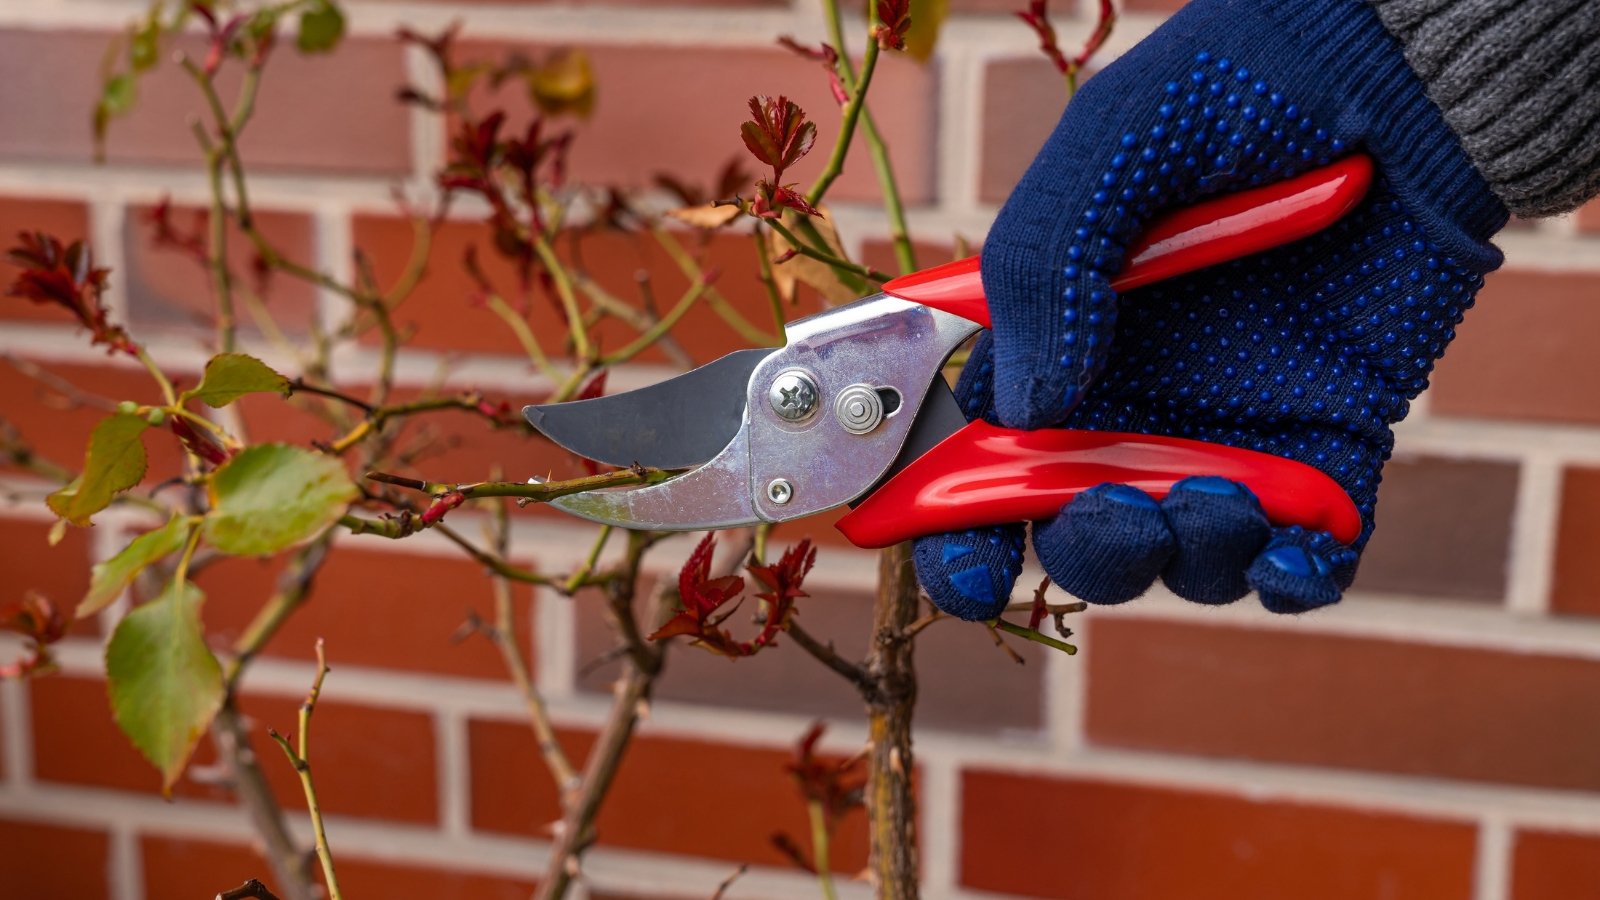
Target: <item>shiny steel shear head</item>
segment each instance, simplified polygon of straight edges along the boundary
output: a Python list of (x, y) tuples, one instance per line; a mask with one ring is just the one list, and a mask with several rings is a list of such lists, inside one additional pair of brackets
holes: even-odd
[[(1331, 531), (1340, 541), (1353, 541), (1361, 525), (1355, 506), (1332, 479), (1312, 467), (1266, 454), (1177, 438), (1054, 429), (1024, 433), (966, 421), (939, 372), (953, 350), (989, 322), (976, 257), (890, 281), (886, 292), (788, 324), (784, 348), (742, 350), (657, 385), (609, 397), (525, 408), (529, 422), (557, 443), (581, 456), (611, 465), (690, 470), (655, 486), (567, 495), (552, 505), (591, 521), (646, 530), (702, 530), (786, 521), (856, 502), (838, 527), (859, 546), (881, 546), (921, 534), (1054, 516), (1075, 494), (1104, 482), (1130, 483), (1160, 498), (1174, 482), (1190, 475), (1219, 475), (1249, 485), (1274, 523)], [(1112, 285), (1118, 292), (1288, 243), (1326, 228), (1360, 202), (1371, 180), (1371, 161), (1359, 155), (1281, 183), (1215, 199), (1169, 214), (1149, 229)]]

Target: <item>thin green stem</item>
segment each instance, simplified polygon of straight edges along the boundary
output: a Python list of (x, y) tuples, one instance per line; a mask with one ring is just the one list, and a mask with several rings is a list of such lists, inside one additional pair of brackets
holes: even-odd
[(581, 567), (572, 573), (563, 586), (564, 593), (570, 594), (574, 593), (587, 584), (613, 531), (613, 527), (609, 525), (602, 525), (596, 540)]
[(839, 271), (881, 284), (892, 279), (890, 275), (819, 250), (801, 240), (789, 229), (776, 219), (766, 220), (766, 224), (784, 238), (799, 254), (823, 263)]
[(549, 244), (542, 236), (534, 236), (533, 243), (536, 252), (550, 274), (569, 324), (569, 331), (573, 341), (574, 353), (578, 358), (588, 360), (591, 356), (591, 346), (578, 304), (570, 275)]
[[(783, 343), (780, 330), (779, 337), (766, 333), (746, 319), (713, 287), (707, 290), (706, 302), (721, 318), (743, 338), (750, 343), (763, 346), (779, 346)], [(660, 227), (650, 229), (653, 237), (679, 268), (684, 275), (692, 281), (704, 280), (704, 273), (693, 257), (671, 233)]]
[(838, 900), (831, 873), (830, 856), (830, 838), (824, 806), (820, 801), (813, 800), (808, 802), (808, 813), (810, 825), (814, 865), (820, 889), (825, 900)]
[(275, 730), (269, 730), (269, 735), (282, 749), (298, 774), (307, 803), (315, 837), (316, 853), (323, 869), (329, 900), (342, 900), (316, 788), (314, 782), (309, 761), (310, 723), (328, 669), (323, 641), (319, 638), (316, 643), (317, 671), (310, 691), (299, 708), (297, 748)]
[(1075, 645), (1053, 638), (1036, 631), (1000, 618), (987, 621), (989, 626), (1032, 642), (1042, 644), (1070, 655), (1076, 655), (1077, 649)]
[(556, 372), (549, 359), (525, 319), (500, 296), (492, 294), (486, 298), (486, 306), (504, 322), (518, 340), (530, 360), (540, 372), (552, 380), (556, 380)]
[(137, 346), (135, 350), (135, 356), (157, 383), (163, 395), (164, 400), (169, 407), (175, 407), (177, 403), (177, 395), (172, 383), (156, 363), (142, 346)]
[(709, 285), (702, 279), (694, 282), (670, 311), (664, 316), (618, 351), (602, 358), (601, 365), (613, 365), (625, 362), (652, 346), (680, 321), (683, 317), (705, 293)]
[[(850, 97), (843, 109), (840, 130), (828, 162), (807, 194), (807, 201), (813, 206), (817, 205), (837, 178), (842, 174), (858, 122), (865, 107), (865, 98), (875, 70), (880, 51), (876, 41), (869, 40), (863, 59), (859, 77), (852, 76), (849, 87)], [(844, 59), (845, 50), (840, 47), (840, 69), (849, 68)]]
[(752, 235), (759, 266), (759, 276), (767, 295), (772, 311), (775, 326), (781, 333), (786, 325), (786, 315), (783, 308), (783, 301), (775, 281), (770, 256), (761, 233), (758, 229)]

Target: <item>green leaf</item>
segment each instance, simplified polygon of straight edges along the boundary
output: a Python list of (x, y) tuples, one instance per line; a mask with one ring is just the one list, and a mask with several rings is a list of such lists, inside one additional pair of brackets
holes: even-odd
[(98, 612), (108, 605), (148, 566), (183, 547), (193, 523), (190, 518), (175, 515), (165, 526), (135, 538), (129, 545), (111, 559), (93, 566), (90, 589), (78, 606), (76, 614), (78, 618), (85, 618)]
[(213, 472), (210, 485), (211, 511), (202, 522), (204, 540), (221, 552), (236, 555), (268, 555), (313, 537), (338, 519), (360, 493), (338, 459), (288, 445), (266, 443), (243, 450)]
[(49, 495), (46, 502), (55, 513), (76, 525), (87, 526), (91, 516), (106, 507), (115, 495), (138, 484), (147, 469), (147, 459), (141, 436), (147, 425), (145, 417), (119, 412), (101, 421), (93, 431), (89, 442), (83, 474), (71, 484)]
[(905, 52), (920, 63), (927, 63), (932, 57), (942, 25), (948, 14), (949, 6), (948, 0), (910, 0), (910, 24), (905, 36)]
[(290, 383), (286, 378), (255, 358), (243, 353), (224, 353), (214, 357), (207, 363), (200, 385), (184, 393), (185, 399), (197, 398), (207, 405), (216, 408), (223, 408), (245, 394), (273, 392), (286, 396), (290, 393)]
[(146, 19), (132, 28), (129, 49), (129, 63), (133, 72), (142, 73), (155, 67), (159, 61), (160, 47), (162, 32), (159, 14), (161, 9), (157, 6), (152, 8)]
[(110, 699), (117, 724), (141, 753), (162, 772), (164, 792), (169, 793), (222, 702), (224, 692), (221, 667), (204, 641), (199, 615), (203, 592), (186, 582), (174, 582), (158, 598), (133, 610), (120, 621), (106, 648), (106, 666)]
[(298, 49), (304, 53), (319, 53), (332, 51), (338, 44), (345, 33), (345, 16), (331, 0), (314, 0), (310, 8), (301, 16), (297, 38)]
[(118, 74), (107, 79), (102, 88), (101, 106), (108, 116), (122, 115), (132, 109), (137, 97), (137, 85), (134, 76), (130, 74)]

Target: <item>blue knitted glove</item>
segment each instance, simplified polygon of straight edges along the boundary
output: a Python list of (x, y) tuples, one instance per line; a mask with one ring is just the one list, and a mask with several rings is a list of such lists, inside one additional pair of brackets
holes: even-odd
[[(1390, 425), (1405, 415), (1483, 280), (1502, 258), (1487, 240), (1508, 219), (1375, 15), (1363, 0), (1193, 0), (1154, 34), (1088, 81), (1002, 210), (983, 248), (982, 273), (995, 330), (981, 338), (956, 390), (968, 414), (1016, 428), (1063, 427), (1181, 436), (1271, 453), (1313, 465), (1333, 477), (1355, 501), (1365, 526), (1353, 547), (1343, 547), (1326, 534), (1269, 526), (1250, 491), (1220, 478), (1188, 478), (1160, 502), (1126, 485), (1103, 485), (1078, 497), (1053, 520), (1034, 523), (1035, 552), (1054, 583), (1086, 601), (1113, 604), (1137, 597), (1159, 577), (1178, 595), (1202, 603), (1230, 603), (1254, 589), (1273, 612), (1301, 611), (1334, 602), (1353, 578), (1357, 555), (1371, 533), (1380, 468), (1393, 447)], [(1130, 244), (1158, 213), (1212, 195), (1281, 179), (1361, 149), (1375, 157), (1379, 178), (1362, 206), (1327, 231), (1270, 252), (1117, 296), (1109, 286)], [(939, 608), (964, 619), (989, 619), (1004, 607), (1021, 566), (1024, 528), (1019, 524), (919, 539), (914, 553), (920, 579)]]

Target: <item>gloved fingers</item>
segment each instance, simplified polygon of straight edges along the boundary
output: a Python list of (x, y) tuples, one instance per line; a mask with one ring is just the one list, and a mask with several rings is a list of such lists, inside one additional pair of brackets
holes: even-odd
[(1175, 484), (1161, 505), (1177, 545), (1161, 577), (1171, 591), (1184, 599), (1205, 604), (1228, 604), (1245, 596), (1250, 589), (1245, 572), (1268, 543), (1272, 530), (1254, 494), (1243, 485), (1214, 475), (1187, 478)]
[(979, 333), (953, 391), (955, 397), (968, 420), (982, 419), (993, 424), (998, 422), (994, 409), (993, 381), (994, 373), (993, 345), (994, 340), (992, 331), (985, 329)]
[(938, 608), (948, 614), (968, 621), (982, 621), (997, 617), (1009, 601), (1012, 588), (1021, 570), (1025, 528), (1021, 523), (1016, 523), (922, 537), (914, 542), (913, 558), (918, 580)]
[(1353, 578), (1357, 556), (1356, 551), (1337, 542), (1325, 532), (1310, 532), (1297, 527), (1275, 529), (1267, 545), (1251, 564), (1245, 574), (1250, 587), (1258, 592), (1262, 605), (1270, 611), (1278, 613), (1300, 613), (1337, 602)]
[(1177, 544), (1160, 505), (1146, 493), (1128, 485), (1104, 484), (1085, 492), (1066, 505), (1056, 519), (1034, 525), (1034, 545), (1041, 564), (1056, 586), (1081, 599), (1096, 604), (1114, 604), (1128, 601), (1146, 592), (1171, 559)]

